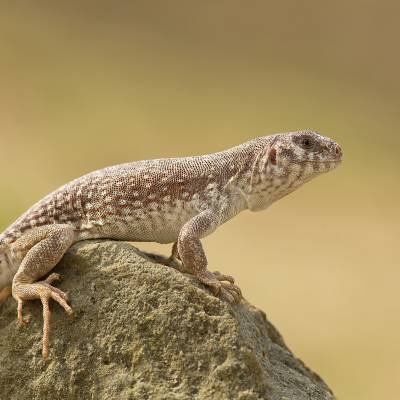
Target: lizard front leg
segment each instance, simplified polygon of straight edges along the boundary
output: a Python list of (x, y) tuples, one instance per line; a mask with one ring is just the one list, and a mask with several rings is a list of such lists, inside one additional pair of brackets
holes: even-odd
[(38, 280), (48, 273), (59, 262), (66, 251), (74, 242), (75, 234), (73, 228), (68, 225), (49, 225), (38, 228), (32, 230), (15, 242), (13, 249), (14, 253), (22, 255), (23, 259), (19, 268), (13, 279), (12, 290), (12, 294), (18, 303), (18, 318), (21, 323), (26, 323), (22, 316), (22, 309), (24, 301), (29, 300), (40, 299), (43, 306), (43, 341), (42, 354), (44, 358), (48, 357), (50, 322), (50, 318), (49, 299), (51, 298), (60, 304), (68, 314), (72, 314), (72, 310), (67, 301), (67, 297), (65, 293), (50, 284), (59, 279), (59, 275), (54, 273), (49, 275), (47, 279), (40, 281)]
[(213, 273), (207, 270), (207, 261), (200, 239), (215, 230), (218, 224), (220, 218), (218, 213), (211, 210), (207, 210), (199, 214), (187, 222), (180, 231), (177, 243), (177, 252), (182, 262), (185, 269), (190, 273), (196, 276), (201, 282), (210, 287), (216, 297), (222, 295), (228, 298), (232, 302), (238, 302), (241, 297), (241, 291), (234, 283), (234, 279), (228, 275), (223, 275), (218, 272)]

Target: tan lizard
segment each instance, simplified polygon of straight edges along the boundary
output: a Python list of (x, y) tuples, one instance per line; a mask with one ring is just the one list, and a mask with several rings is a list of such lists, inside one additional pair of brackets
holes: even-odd
[(263, 209), (313, 178), (336, 167), (342, 161), (342, 151), (337, 143), (312, 131), (300, 131), (257, 138), (222, 152), (201, 156), (140, 161), (123, 164), (99, 170), (83, 176), (63, 186), (45, 197), (33, 206), (0, 235), (0, 302), (12, 293), (18, 304), (18, 319), (23, 324), (22, 307), (26, 300), (41, 299), (43, 306), (43, 357), (48, 357), (50, 320), (49, 299), (56, 300), (70, 315), (73, 309), (68, 305), (66, 294), (51, 285), (60, 277), (54, 273), (43, 279), (61, 259), (70, 246), (78, 241), (96, 238), (106, 238), (128, 241), (144, 241), (164, 243), (174, 243), (171, 257), (180, 259), (186, 271), (190, 272), (211, 289), (216, 296), (222, 295), (232, 301), (239, 301), (241, 294), (232, 277), (208, 270), (206, 257), (200, 240), (214, 231), (217, 227), (244, 210), (258, 211)]

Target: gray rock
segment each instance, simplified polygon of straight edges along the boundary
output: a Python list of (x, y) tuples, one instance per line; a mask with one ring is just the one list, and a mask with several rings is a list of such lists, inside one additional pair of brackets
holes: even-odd
[(334, 399), (332, 393), (320, 377), (311, 371), (289, 351), (279, 333), (267, 319), (264, 313), (245, 302), (232, 306), (214, 297), (196, 280), (173, 269), (159, 264), (127, 243), (106, 241), (81, 242), (73, 246), (56, 269), (66, 279), (58, 286), (69, 293), (76, 316), (72, 321), (57, 304), (52, 303), (52, 329), (50, 341), (50, 358), (46, 361), (41, 358), (42, 315), (40, 301), (29, 302), (23, 310), (32, 317), (28, 326), (20, 327), (16, 319), (16, 302), (11, 298), (0, 307), (0, 400), (87, 399), (177, 399), (234, 399), (247, 400), (266, 399), (277, 400)]

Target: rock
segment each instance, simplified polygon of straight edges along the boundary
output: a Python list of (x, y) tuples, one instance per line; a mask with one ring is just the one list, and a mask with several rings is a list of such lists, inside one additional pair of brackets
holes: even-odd
[(59, 287), (69, 293), (76, 316), (72, 321), (56, 303), (51, 303), (52, 315), (49, 360), (43, 360), (41, 356), (42, 312), (40, 301), (29, 302), (24, 306), (25, 315), (31, 314), (30, 324), (20, 327), (16, 319), (16, 302), (10, 298), (0, 308), (0, 400), (87, 399), (177, 399), (234, 399), (247, 400), (266, 399), (277, 400), (334, 399), (332, 393), (320, 377), (311, 371), (289, 351), (279, 333), (267, 319), (264, 313), (245, 302), (233, 306), (212, 296), (208, 290), (193, 278), (156, 262), (127, 243), (107, 241), (90, 241), (79, 243), (72, 247), (55, 270), (65, 278)]

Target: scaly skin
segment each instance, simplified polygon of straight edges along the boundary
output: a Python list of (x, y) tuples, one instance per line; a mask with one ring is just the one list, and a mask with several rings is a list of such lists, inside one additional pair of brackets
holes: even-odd
[(258, 211), (263, 209), (313, 178), (336, 167), (342, 160), (341, 149), (335, 142), (312, 131), (302, 131), (257, 138), (228, 150), (204, 156), (140, 161), (107, 168), (90, 173), (63, 186), (47, 196), (33, 206), (0, 235), (0, 303), (12, 293), (18, 304), (18, 318), (23, 324), (22, 307), (26, 300), (41, 299), (43, 306), (44, 325), (43, 332), (43, 357), (48, 357), (49, 329), (50, 313), (48, 303), (50, 298), (56, 301), (71, 315), (73, 309), (68, 305), (66, 295), (50, 284), (59, 278), (57, 274), (50, 274), (47, 279), (43, 279), (61, 259), (71, 245), (84, 239), (103, 238), (131, 241), (150, 241), (162, 243), (174, 243), (171, 259), (180, 259), (185, 270), (191, 273), (211, 289), (216, 296), (222, 296), (233, 302), (239, 301), (241, 294), (232, 277), (208, 270), (206, 257), (200, 239), (212, 233), (217, 227), (244, 210)]

